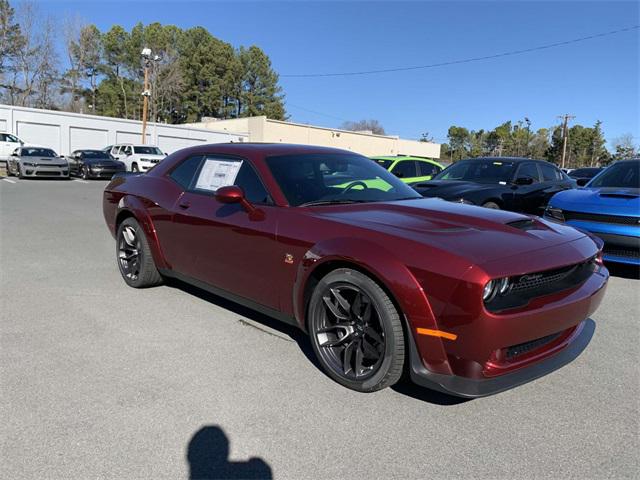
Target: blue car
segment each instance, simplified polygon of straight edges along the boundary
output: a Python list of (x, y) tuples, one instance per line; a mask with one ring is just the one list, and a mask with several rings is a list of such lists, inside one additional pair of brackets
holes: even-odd
[(607, 168), (586, 184), (585, 188), (562, 191), (553, 196), (547, 205), (544, 216), (551, 221), (566, 223), (577, 228), (591, 232), (604, 241), (604, 260), (611, 262), (640, 265), (640, 158), (616, 162)]

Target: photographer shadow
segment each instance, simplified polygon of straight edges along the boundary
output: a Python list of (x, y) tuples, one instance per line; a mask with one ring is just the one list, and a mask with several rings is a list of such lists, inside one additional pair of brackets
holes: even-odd
[(187, 458), (190, 470), (189, 475), (189, 480), (220, 479), (273, 479), (271, 468), (263, 459), (254, 457), (245, 462), (232, 462), (228, 460), (230, 448), (228, 438), (222, 429), (217, 426), (205, 426), (193, 435), (188, 445)]

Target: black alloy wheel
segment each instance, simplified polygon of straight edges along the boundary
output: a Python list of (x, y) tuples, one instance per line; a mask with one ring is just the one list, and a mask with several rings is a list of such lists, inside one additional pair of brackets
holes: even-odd
[(162, 283), (162, 278), (156, 267), (144, 232), (139, 224), (135, 219), (130, 217), (124, 220), (118, 228), (117, 239), (116, 243), (118, 267), (123, 278), (128, 285), (137, 288), (143, 288), (158, 285)]
[(497, 203), (490, 201), (486, 202), (485, 202), (482, 206), (486, 208), (493, 209), (500, 209), (500, 207)]
[(400, 378), (404, 361), (404, 340), (400, 318), (392, 302), (379, 285), (366, 275), (352, 269), (339, 269), (332, 272), (320, 281), (313, 293), (309, 308), (309, 330), (313, 347), (325, 371), (338, 382), (355, 390), (369, 392), (378, 390), (394, 384)]

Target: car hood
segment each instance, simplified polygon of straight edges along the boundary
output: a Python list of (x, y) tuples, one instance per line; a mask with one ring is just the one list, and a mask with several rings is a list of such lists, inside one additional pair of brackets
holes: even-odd
[[(313, 214), (337, 222), (385, 233), (452, 253), (478, 264), (497, 259), (546, 249), (582, 238), (584, 234), (570, 227), (549, 222), (542, 219), (505, 211), (460, 204), (434, 199), (418, 199), (404, 201), (372, 203), (358, 205), (313, 207)], [(417, 252), (403, 252), (414, 256)]]
[(67, 166), (68, 162), (59, 158), (45, 157), (38, 157), (35, 156), (31, 157), (21, 157), (19, 161), (24, 162), (32, 163), (40, 165), (59, 166)]
[(498, 187), (504, 187), (503, 185), (497, 184), (486, 184), (467, 181), (449, 180), (431, 180), (433, 181), (422, 182), (414, 186), (419, 193), (428, 197), (438, 197), (450, 200), (456, 200), (462, 198), (466, 194), (473, 192), (485, 191), (492, 190)]
[(564, 191), (557, 194), (553, 197), (549, 203), (551, 206), (565, 210), (580, 212), (602, 214), (632, 216), (640, 217), (640, 189), (607, 187), (605, 188), (586, 188)]

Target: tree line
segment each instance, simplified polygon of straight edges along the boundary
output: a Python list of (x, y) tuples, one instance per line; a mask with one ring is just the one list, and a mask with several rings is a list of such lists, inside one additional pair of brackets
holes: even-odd
[[(442, 145), (441, 158), (452, 162), (464, 158), (471, 158), (485, 156), (511, 156), (544, 159), (560, 165), (563, 151), (563, 129), (561, 125), (533, 130), (529, 118), (514, 122), (507, 121), (491, 130), (472, 130), (458, 126), (451, 126), (448, 130), (448, 142)], [(626, 134), (612, 141), (613, 152), (607, 149), (601, 122), (597, 121), (592, 127), (576, 124), (568, 128), (565, 168), (604, 166), (616, 160), (632, 157), (640, 153), (631, 134)]]
[[(0, 100), (15, 105), (87, 113), (133, 119), (141, 118), (141, 111), (145, 63), (149, 68), (150, 103), (149, 118), (153, 121), (172, 123), (196, 122), (204, 117), (231, 118), (264, 115), (274, 119), (285, 119), (284, 96), (269, 57), (257, 46), (236, 48), (212, 35), (203, 27), (184, 29), (171, 25), (138, 23), (128, 31), (118, 24), (103, 32), (94, 25), (84, 23), (77, 18), (65, 20), (63, 25), (57, 25), (52, 19), (42, 16), (33, 2), (22, 2), (14, 9), (7, 0), (0, 0)], [(55, 40), (61, 33), (64, 38), (64, 53), (59, 52)], [(152, 54), (149, 60), (142, 59), (142, 48), (150, 48)]]

